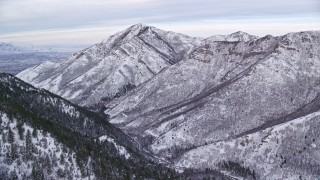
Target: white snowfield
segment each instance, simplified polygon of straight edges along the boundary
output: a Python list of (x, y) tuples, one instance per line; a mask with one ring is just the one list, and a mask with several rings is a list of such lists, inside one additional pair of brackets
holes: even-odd
[(214, 36), (206, 39), (194, 38), (171, 32), (162, 31), (155, 28), (141, 25), (136, 25), (117, 34), (102, 42), (75, 54), (68, 60), (43, 71), (32, 68), (21, 73), (17, 76), (38, 87), (47, 89), (81, 105), (103, 107), (105, 113), (110, 116), (110, 122), (115, 124), (139, 141), (146, 150), (161, 158), (165, 158), (179, 167), (209, 168), (222, 170), (221, 163), (228, 161), (236, 162), (255, 171), (256, 176), (262, 179), (312, 179), (320, 175), (319, 146), (319, 121), (317, 113), (320, 109), (320, 31), (310, 31), (288, 34), (276, 37), (269, 35), (261, 38), (240, 32), (225, 36)]

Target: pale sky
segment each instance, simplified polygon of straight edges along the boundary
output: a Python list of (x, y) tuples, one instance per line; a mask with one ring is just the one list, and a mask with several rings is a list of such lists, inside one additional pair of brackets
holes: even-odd
[(101, 41), (116, 32), (124, 29), (134, 24), (141, 23), (163, 29), (182, 33), (193, 36), (202, 37), (208, 37), (217, 34), (229, 34), (236, 31), (244, 31), (251, 34), (262, 36), (269, 34), (274, 35), (281, 35), (292, 32), (311, 30), (320, 30), (320, 0), (0, 0), (0, 41), (9, 42), (19, 42), (36, 44), (41, 45), (61, 45), (65, 46), (74, 45), (90, 45)]

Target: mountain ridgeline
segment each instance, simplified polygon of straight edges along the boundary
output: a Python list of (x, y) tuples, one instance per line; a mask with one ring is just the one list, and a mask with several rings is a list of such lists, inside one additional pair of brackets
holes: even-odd
[(99, 111), (110, 123), (114, 124), (137, 141), (143, 150), (171, 164), (177, 168), (190, 168), (208, 172), (219, 171), (236, 178), (257, 179), (314, 179), (320, 175), (319, 141), (320, 97), (320, 31), (293, 32), (282, 36), (273, 36), (257, 37), (240, 31), (226, 36), (219, 35), (206, 38), (195, 38), (172, 32), (163, 31), (156, 28), (138, 24), (114, 35), (100, 43), (76, 53), (67, 60), (57, 64), (47, 63), (25, 70), (16, 76), (37, 87), (46, 89), (84, 107), (89, 107), (95, 111)]
[(292, 33), (278, 37), (268, 36), (248, 41), (239, 41), (235, 42), (221, 41), (212, 42), (198, 47), (183, 60), (167, 68), (149, 81), (132, 90), (123, 96), (109, 103), (105, 103), (106, 108), (105, 113), (110, 116), (110, 122), (116, 124), (128, 134), (138, 139), (144, 147), (158, 156), (163, 157), (172, 162), (177, 166), (202, 169), (207, 168), (221, 169), (221, 163), (228, 161), (238, 163), (255, 171), (255, 176), (264, 179), (301, 178), (311, 179), (319, 175), (319, 157), (315, 154), (319, 149), (318, 133), (319, 119), (318, 115), (320, 104), (319, 94), (320, 86), (320, 32), (311, 32)]
[(39, 90), (11, 75), (0, 73), (0, 80), (0, 177), (4, 179), (78, 179), (144, 179), (148, 178), (155, 179), (169, 179), (175, 178), (177, 174), (173, 170), (156, 164), (150, 159), (148, 159), (140, 152), (137, 144), (120, 130), (107, 122), (104, 117), (89, 111), (57, 96), (43, 89)]
[[(68, 60), (58, 64), (47, 66), (44, 68), (40, 66), (19, 73), (18, 77), (36, 86), (47, 89), (54, 93), (70, 100), (80, 105), (90, 107), (97, 105), (99, 100), (105, 100), (102, 102), (108, 102), (116, 97), (129, 87), (135, 87), (148, 80), (161, 71), (162, 69), (179, 61), (198, 44), (200, 43), (199, 39), (190, 37), (176, 33), (163, 31), (156, 28), (145, 26), (138, 24), (116, 34), (110, 37), (106, 40), (81, 51), (73, 54)], [(29, 71), (35, 72), (30, 76)], [(43, 76), (38, 75), (43, 73)]]

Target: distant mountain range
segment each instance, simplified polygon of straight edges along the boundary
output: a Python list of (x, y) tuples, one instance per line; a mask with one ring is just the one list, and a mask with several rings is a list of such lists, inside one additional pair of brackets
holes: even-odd
[(4, 42), (3, 42), (0, 42), (0, 54), (9, 53), (23, 53), (40, 52), (44, 53), (45, 52), (73, 52), (84, 48), (87, 45), (80, 45), (82, 44), (76, 45), (46, 45), (40, 46), (42, 45), (37, 45), (25, 43)]
[(272, 36), (258, 37), (242, 32), (238, 32), (224, 36), (220, 35), (207, 38), (195, 38), (177, 33), (164, 31), (153, 27), (137, 24), (108, 38), (107, 40), (75, 53), (68, 59), (59, 63), (45, 63), (20, 72), (17, 77), (39, 88), (44, 88), (77, 104), (91, 109), (108, 117), (108, 121), (118, 126), (129, 136), (135, 139), (143, 150), (179, 169), (192, 168), (200, 171), (213, 170), (236, 178), (255, 179), (314, 179), (320, 175), (319, 141), (320, 87), (320, 31), (293, 32), (282, 36)]
[(51, 48), (47, 48), (35, 45), (29, 44), (24, 44), (10, 43), (0, 42), (0, 53), (18, 53), (35, 52), (54, 52), (55, 50)]
[(40, 64), (47, 61), (56, 62), (60, 62), (67, 58), (71, 53), (69, 52), (58, 52), (52, 48), (48, 48), (34, 45), (26, 44), (22, 44), (8, 43), (0, 42), (0, 72), (4, 72), (12, 74), (16, 74), (26, 69)]

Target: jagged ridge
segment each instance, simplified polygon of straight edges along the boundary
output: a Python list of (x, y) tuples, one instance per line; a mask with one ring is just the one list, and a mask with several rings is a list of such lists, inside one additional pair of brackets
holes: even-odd
[(179, 61), (196, 45), (200, 43), (199, 39), (171, 32), (167, 32), (151, 27), (138, 24), (131, 27), (110, 37), (106, 40), (100, 43), (76, 53), (66, 61), (43, 71), (43, 69), (38, 67), (21, 72), (16, 76), (38, 87), (44, 88), (81, 105), (90, 106), (98, 104), (101, 99), (108, 100), (114, 99), (118, 94), (123, 92), (126, 86), (138, 86), (152, 77), (166, 67)]

